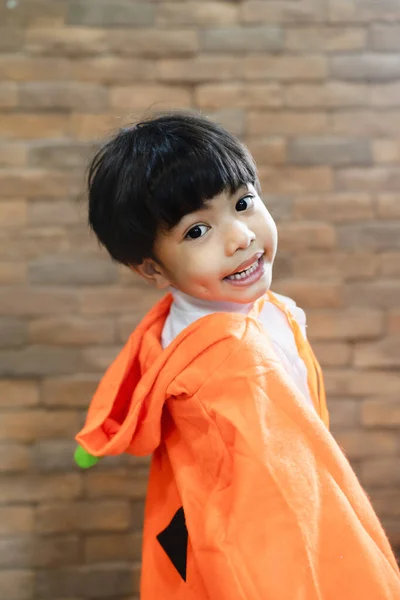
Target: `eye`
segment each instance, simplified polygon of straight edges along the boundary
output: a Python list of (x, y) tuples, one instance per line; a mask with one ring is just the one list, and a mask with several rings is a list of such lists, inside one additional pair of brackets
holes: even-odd
[(186, 239), (197, 239), (201, 237), (208, 231), (209, 227), (205, 225), (196, 225), (189, 230), (185, 236)]
[(240, 199), (237, 203), (235, 209), (239, 212), (245, 211), (252, 207), (254, 204), (253, 196), (248, 195)]

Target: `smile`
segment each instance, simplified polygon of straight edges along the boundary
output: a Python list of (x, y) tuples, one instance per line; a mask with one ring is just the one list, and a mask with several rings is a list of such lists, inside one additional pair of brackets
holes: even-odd
[(248, 267), (244, 270), (235, 273), (231, 275), (224, 278), (224, 280), (234, 285), (238, 285), (240, 286), (252, 284), (258, 281), (263, 276), (264, 272), (264, 266), (263, 253)]

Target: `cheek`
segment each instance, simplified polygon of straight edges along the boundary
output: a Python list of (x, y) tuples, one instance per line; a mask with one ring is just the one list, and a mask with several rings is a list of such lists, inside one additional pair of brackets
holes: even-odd
[(198, 246), (191, 248), (182, 259), (179, 277), (185, 277), (187, 281), (191, 281), (205, 284), (210, 278), (214, 278), (219, 272), (221, 268), (221, 265), (217, 258), (215, 250), (198, 245)]

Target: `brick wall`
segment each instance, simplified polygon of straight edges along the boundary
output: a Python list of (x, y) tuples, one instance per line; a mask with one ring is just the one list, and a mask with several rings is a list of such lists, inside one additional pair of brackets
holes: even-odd
[(122, 0), (9, 0), (0, 6), (0, 224), (0, 378), (0, 597), (4, 600), (73, 600), (95, 598), (131, 599), (137, 590), (146, 460), (112, 460), (84, 475), (72, 467), (73, 439), (98, 378), (142, 315), (157, 297), (101, 252), (85, 226), (83, 173), (88, 158), (105, 132), (155, 107), (196, 107), (219, 120), (248, 143), (258, 162), (266, 200), (280, 228), (280, 252), (276, 269), (276, 290), (293, 296), (308, 311), (309, 333), (324, 368), (335, 435), (353, 462), (395, 544), (400, 544), (400, 372), (400, 137), (400, 3), (389, 0), (276, 0), (169, 2)]

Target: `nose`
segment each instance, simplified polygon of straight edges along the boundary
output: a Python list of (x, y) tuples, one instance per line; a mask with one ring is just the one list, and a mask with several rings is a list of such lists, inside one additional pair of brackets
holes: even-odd
[(234, 220), (227, 229), (225, 240), (225, 250), (227, 256), (231, 256), (238, 250), (242, 250), (247, 249), (256, 238), (255, 233), (243, 222), (239, 220)]

